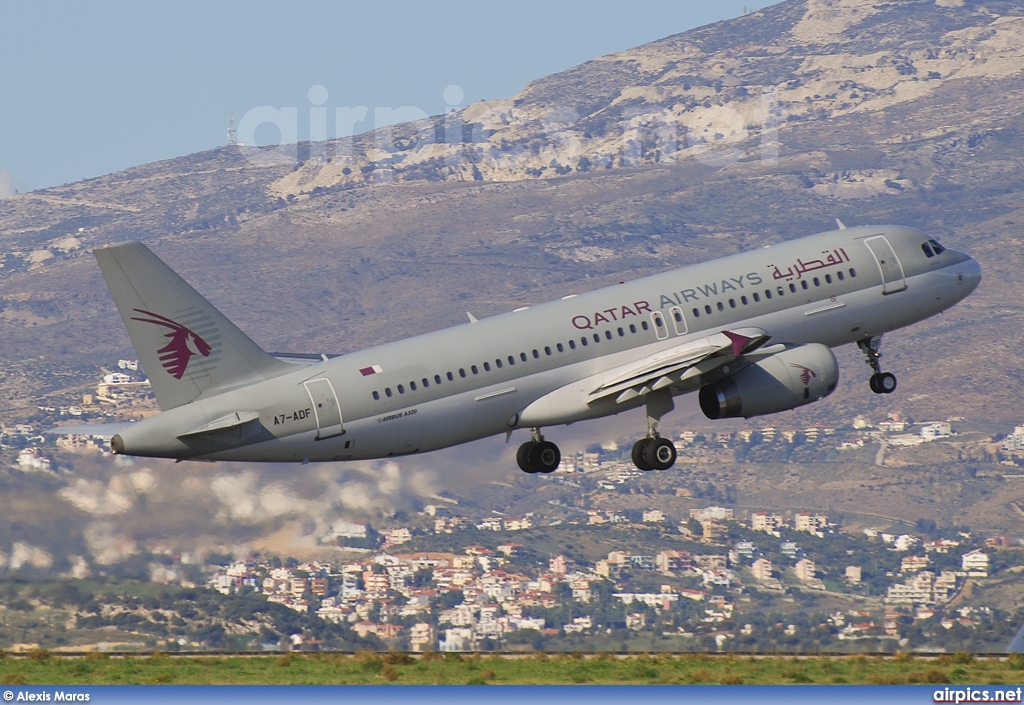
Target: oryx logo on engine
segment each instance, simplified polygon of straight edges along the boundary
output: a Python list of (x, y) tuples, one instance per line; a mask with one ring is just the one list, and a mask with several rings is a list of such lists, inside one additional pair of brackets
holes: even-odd
[(170, 375), (180, 380), (186, 371), (189, 362), (193, 355), (209, 356), (212, 350), (211, 346), (196, 333), (183, 325), (159, 314), (140, 309), (133, 309), (136, 312), (152, 318), (133, 317), (132, 320), (155, 324), (168, 329), (165, 335), (169, 340), (168, 344), (157, 351), (161, 364)]
[(810, 380), (817, 377), (817, 373), (816, 373), (808, 367), (800, 364), (791, 363), (791, 367), (801, 370), (800, 375), (800, 380), (805, 386), (809, 386)]

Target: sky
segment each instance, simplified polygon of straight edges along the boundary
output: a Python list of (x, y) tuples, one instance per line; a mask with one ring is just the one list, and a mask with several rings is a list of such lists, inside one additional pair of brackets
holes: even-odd
[(0, 10), (0, 197), (103, 175), (133, 166), (214, 148), (225, 143), (229, 115), (233, 112), (253, 144), (278, 143), (280, 132), (266, 125), (253, 130), (251, 117), (266, 107), (298, 109), (299, 139), (307, 138), (311, 105), (328, 107), (328, 138), (337, 136), (336, 109), (368, 106), (370, 119), (352, 127), (360, 133), (407, 105), (432, 116), (478, 100), (511, 97), (531, 81), (596, 57), (771, 5), (774, 0), (496, 0), (485, 3), (462, 0), (427, 2), (321, 0), (233, 3), (184, 0), (168, 3), (106, 1), (1, 0)]

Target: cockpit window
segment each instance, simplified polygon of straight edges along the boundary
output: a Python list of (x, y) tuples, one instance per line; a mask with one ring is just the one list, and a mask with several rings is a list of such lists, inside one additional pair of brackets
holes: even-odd
[(929, 243), (937, 256), (944, 252), (946, 248), (937, 241), (933, 239), (929, 241)]
[(935, 256), (930, 244), (927, 242), (922, 244), (922, 249), (927, 257), (931, 258)]

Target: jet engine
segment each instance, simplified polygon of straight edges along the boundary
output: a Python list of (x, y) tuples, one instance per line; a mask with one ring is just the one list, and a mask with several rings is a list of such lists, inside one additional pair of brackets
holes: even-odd
[(699, 398), (701, 409), (709, 419), (740, 417), (748, 418), (791, 409), (816, 401), (829, 395), (835, 390), (838, 382), (838, 364), (835, 356), (829, 347), (819, 344), (807, 344), (794, 347), (772, 355), (746, 366), (730, 376), (701, 388)]

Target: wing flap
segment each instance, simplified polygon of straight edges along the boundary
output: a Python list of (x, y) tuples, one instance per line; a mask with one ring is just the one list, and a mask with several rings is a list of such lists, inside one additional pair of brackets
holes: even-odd
[(653, 391), (684, 382), (729, 362), (761, 346), (771, 338), (766, 331), (756, 328), (747, 328), (734, 331), (724, 331), (665, 350), (640, 360), (609, 371), (605, 376), (605, 381), (590, 394), (590, 402), (615, 394), (617, 402), (622, 403)]

